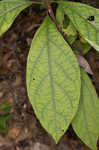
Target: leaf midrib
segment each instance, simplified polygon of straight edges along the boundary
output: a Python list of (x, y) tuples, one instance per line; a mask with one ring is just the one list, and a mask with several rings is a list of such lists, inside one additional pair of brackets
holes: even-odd
[(46, 22), (46, 38), (47, 36), (46, 40), (47, 44), (47, 49), (48, 63), (48, 69), (50, 80), (51, 94), (51, 98), (53, 111), (54, 113), (54, 123), (55, 121), (54, 126), (54, 130), (56, 134), (57, 130), (56, 132), (57, 129), (56, 124), (56, 109), (55, 96), (55, 90), (53, 76), (53, 75), (52, 71), (53, 73), (52, 69), (52, 65), (51, 61), (52, 63), (51, 57), (51, 53), (49, 49), (49, 43), (48, 36), (49, 36), (51, 31), (49, 31), (50, 25), (49, 27), (48, 22)]

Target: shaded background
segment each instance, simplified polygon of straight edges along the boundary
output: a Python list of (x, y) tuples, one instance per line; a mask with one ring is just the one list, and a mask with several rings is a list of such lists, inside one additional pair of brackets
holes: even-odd
[[(41, 126), (34, 113), (27, 96), (26, 85), (25, 80), (26, 82), (26, 63), (29, 50), (32, 39), (36, 31), (40, 25), (43, 19), (46, 14), (46, 10), (40, 10), (40, 6), (38, 5), (33, 5), (22, 12), (17, 18), (8, 32), (7, 32), (1, 37), (0, 38), (0, 105), (4, 104), (5, 102), (9, 102), (12, 104), (11, 111), (13, 114), (13, 118), (10, 120), (8, 122), (9, 129), (7, 134), (3, 135), (1, 129), (0, 130), (0, 150), (89, 150), (88, 147), (83, 144), (73, 131), (71, 127), (69, 129), (64, 136), (63, 136), (58, 145), (55, 145), (55, 144), (50, 136)], [(91, 67), (96, 77), (95, 81), (94, 82), (98, 95), (99, 93), (99, 54), (93, 49), (85, 56)], [(81, 2), (86, 3), (97, 8), (99, 8), (99, 0), (74, 0)]]

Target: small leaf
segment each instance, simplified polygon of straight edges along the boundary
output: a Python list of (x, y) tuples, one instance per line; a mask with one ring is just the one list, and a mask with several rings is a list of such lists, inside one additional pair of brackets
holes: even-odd
[(77, 34), (77, 32), (72, 22), (70, 20), (68, 27), (66, 28), (66, 32), (67, 36), (76, 36)]
[(64, 13), (61, 6), (60, 7), (61, 3), (56, 10), (56, 18), (59, 24), (63, 27), (64, 15)]
[(84, 55), (88, 53), (91, 49), (91, 45), (84, 40), (82, 39), (78, 39), (80, 40), (75, 40), (75, 43), (74, 41), (72, 48), (73, 46), (73, 52), (76, 54), (81, 54), (82, 53)]
[(75, 117), (72, 122), (73, 129), (74, 129), (77, 134), (85, 144), (87, 144), (92, 150), (96, 150), (98, 148), (96, 148), (99, 132), (99, 100), (96, 93), (95, 89), (90, 80), (87, 74), (82, 70), (81, 71), (81, 94), (79, 108), (77, 113)]
[(8, 126), (6, 121), (6, 117), (2, 116), (0, 116), (0, 125), (1, 131), (4, 135), (5, 134), (8, 132)]
[(60, 138), (68, 128), (68, 127), (72, 120), (77, 110), (79, 102), (80, 92), (80, 76), (78, 64), (74, 54), (69, 46), (58, 31), (55, 25), (49, 17), (46, 17), (43, 23), (37, 32), (33, 40), (31, 48), (29, 54), (27, 64), (27, 88), (30, 101), (40, 122), (45, 129), (52, 135), (56, 142), (57, 143), (58, 142)]
[(2, 112), (0, 116), (0, 125), (1, 131), (4, 135), (5, 134), (9, 131), (8, 130), (7, 120), (11, 119), (13, 116), (10, 112), (11, 110), (11, 104), (8, 102), (5, 103), (0, 106), (0, 110), (2, 110)]
[[(84, 4), (75, 2), (61, 2), (60, 4), (66, 15), (68, 15), (68, 16), (74, 25), (75, 27), (79, 32), (84, 39), (92, 46), (98, 51), (99, 51), (99, 9), (94, 8), (90, 6), (88, 6)], [(62, 4), (63, 3), (63, 7)]]
[(11, 107), (11, 103), (7, 102), (5, 103), (3, 103), (0, 107), (1, 112), (2, 110), (3, 115), (8, 115), (6, 114), (10, 113)]
[(15, 19), (23, 9), (24, 9), (32, 4), (32, 2), (25, 0), (3, 0), (1, 1), (0, 2), (0, 35), (1, 35), (9, 29), (9, 28), (12, 24)]
[(63, 30), (67, 37), (68, 41), (70, 44), (70, 45), (74, 43), (77, 37), (77, 32), (72, 22), (70, 20), (69, 24), (66, 29), (63, 29)]
[(62, 27), (62, 31), (63, 31), (65, 35), (66, 33), (67, 38), (69, 43), (71, 44), (75, 41), (77, 37), (77, 33), (76, 29), (73, 24), (68, 17), (69, 16), (64, 15), (64, 12), (62, 8), (61, 3), (60, 4), (57, 9), (56, 12), (56, 18), (58, 22)]

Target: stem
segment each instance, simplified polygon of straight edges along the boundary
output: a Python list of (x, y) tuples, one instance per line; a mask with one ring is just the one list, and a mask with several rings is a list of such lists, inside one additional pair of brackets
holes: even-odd
[(48, 10), (49, 14), (53, 21), (56, 25), (56, 26), (61, 33), (62, 33), (62, 27), (61, 26), (57, 21), (54, 15), (54, 12), (53, 11), (49, 0), (45, 0), (45, 3)]
[[(49, 0), (45, 0), (45, 1), (49, 14), (53, 21), (56, 25), (56, 26), (63, 37), (65, 41), (69, 44), (70, 47), (72, 48), (72, 47), (69, 42), (65, 35), (64, 34), (63, 30), (62, 32), (62, 27), (61, 26), (57, 21), (54, 15), (54, 12), (53, 11)], [(57, 0), (57, 2), (58, 2), (58, 1)]]

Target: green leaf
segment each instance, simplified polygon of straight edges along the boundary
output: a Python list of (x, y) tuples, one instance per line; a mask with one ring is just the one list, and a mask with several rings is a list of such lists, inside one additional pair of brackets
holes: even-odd
[(67, 37), (68, 41), (70, 44), (71, 45), (74, 43), (77, 37), (77, 32), (74, 26), (71, 21), (70, 22), (66, 29), (63, 29), (63, 30)]
[(62, 27), (62, 32), (63, 30), (64, 34), (66, 34), (68, 41), (70, 44), (70, 45), (76, 40), (77, 34), (76, 28), (75, 28), (73, 24), (68, 17), (69, 16), (64, 15), (64, 12), (62, 8), (61, 3), (60, 4), (57, 9), (56, 12), (56, 18), (58, 22)]
[(67, 36), (76, 36), (77, 34), (77, 32), (72, 22), (70, 20), (70, 22), (67, 28), (66, 27), (66, 32)]
[[(61, 6), (62, 4), (63, 3), (62, 9), (63, 9), (66, 15), (68, 15), (68, 16), (74, 25), (75, 27), (79, 32), (84, 39), (92, 46), (98, 51), (99, 51), (99, 9), (94, 8), (90, 6), (87, 6), (87, 5), (75, 2), (62, 2), (60, 4)], [(92, 19), (94, 21), (89, 21)]]
[(5, 134), (8, 132), (8, 126), (6, 122), (6, 117), (2, 116), (0, 116), (0, 125), (1, 131), (4, 135)]
[[(80, 56), (80, 52), (81, 50), (84, 55), (88, 53), (91, 49), (90, 43), (89, 45), (86, 41), (86, 43), (82, 43), (82, 41), (80, 40), (76, 40), (73, 44), (74, 50), (73, 48), (73, 52), (75, 52), (75, 54), (79, 54)], [(78, 49), (77, 50), (77, 48), (78, 48)]]
[(77, 134), (85, 144), (87, 144), (92, 150), (96, 150), (98, 148), (96, 148), (99, 132), (99, 100), (96, 93), (95, 89), (90, 80), (87, 74), (82, 70), (81, 71), (81, 94), (79, 108), (77, 113), (75, 117), (72, 122), (73, 129), (74, 129)]
[(1, 113), (2, 112), (0, 116), (0, 125), (1, 131), (4, 135), (5, 134), (9, 131), (8, 130), (7, 120), (11, 119), (13, 116), (10, 112), (11, 110), (11, 103), (7, 102), (3, 104), (0, 106)]
[(3, 115), (7, 115), (9, 113), (11, 109), (11, 103), (7, 102), (5, 103), (3, 103), (0, 107), (0, 109), (3, 113)]
[(9, 28), (12, 24), (15, 19), (23, 9), (24, 9), (32, 4), (32, 2), (25, 0), (3, 0), (1, 1), (0, 2), (0, 35), (1, 35), (9, 29)]
[(29, 54), (27, 64), (27, 88), (30, 101), (40, 122), (45, 129), (52, 135), (56, 142), (56, 144), (67, 129), (73, 118), (77, 110), (79, 102), (80, 92), (80, 73), (77, 61), (70, 47), (69, 46), (58, 31), (55, 25), (49, 17), (46, 17), (43, 23), (37, 32), (33, 40), (31, 48)]
[(62, 9), (61, 4), (60, 4), (56, 10), (56, 18), (59, 24), (63, 27), (64, 15), (64, 13)]

